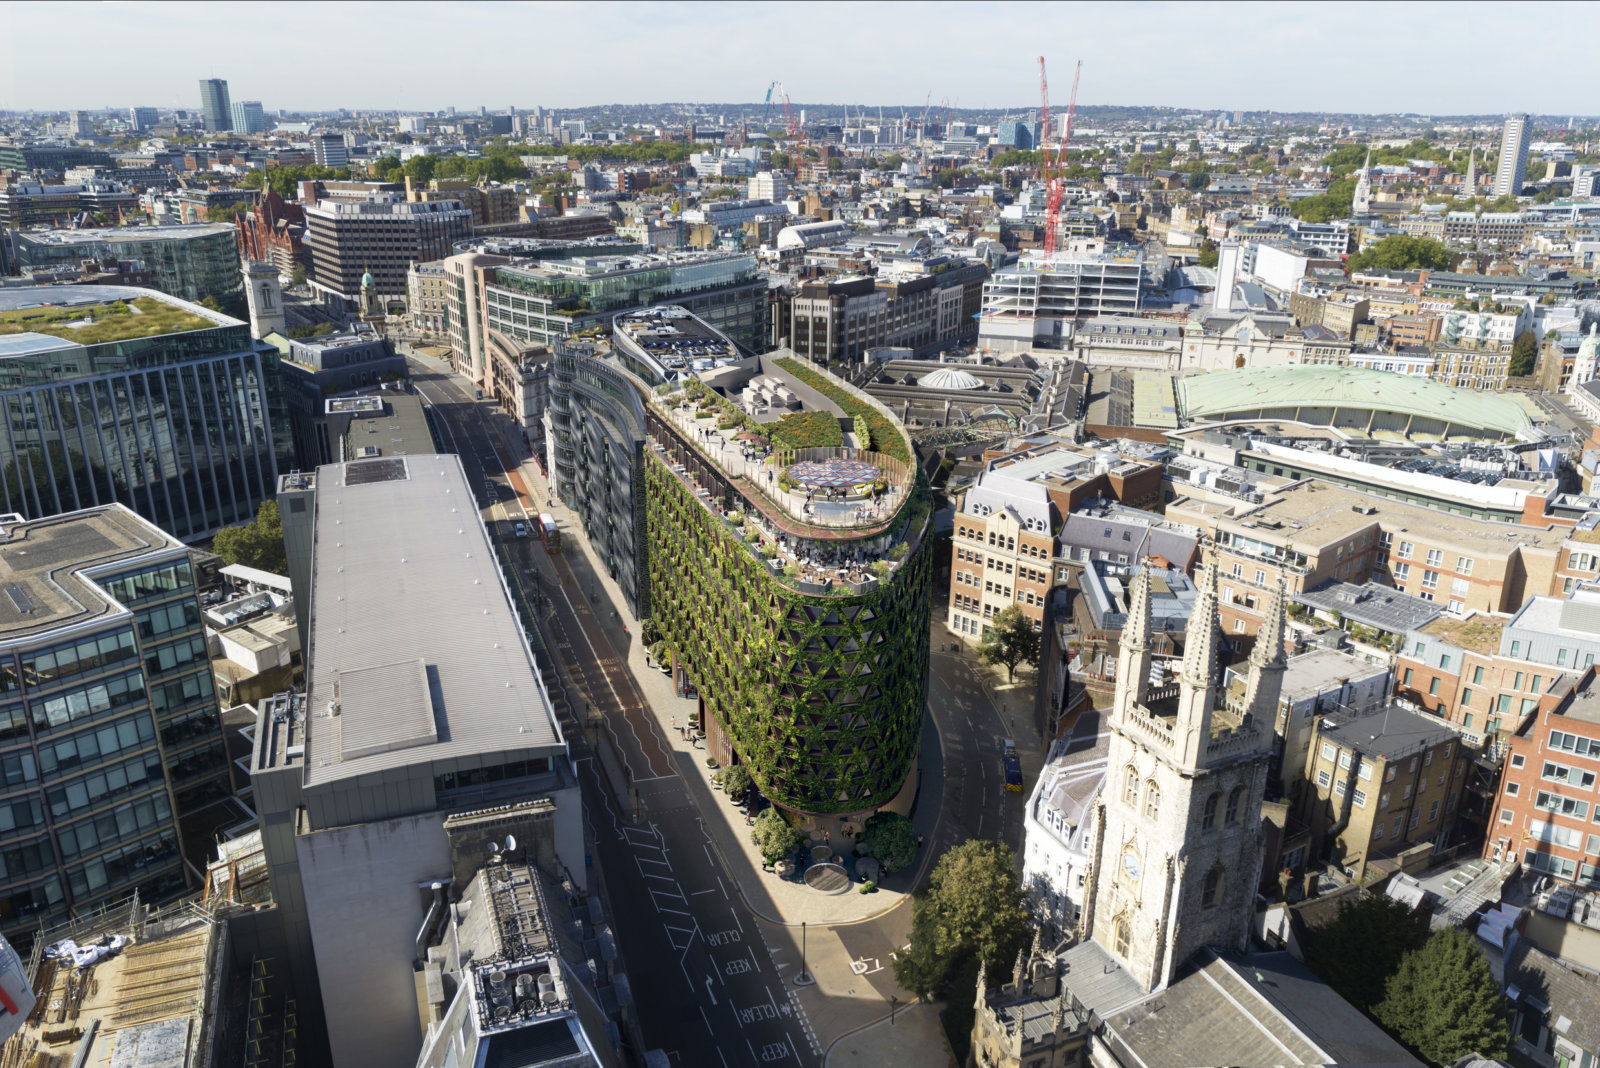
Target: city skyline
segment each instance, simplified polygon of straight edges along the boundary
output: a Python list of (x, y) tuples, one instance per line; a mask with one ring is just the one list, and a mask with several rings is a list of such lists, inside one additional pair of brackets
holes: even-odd
[[(1032, 4), (987, 5), (980, 11), (998, 33), (960, 35), (961, 54), (952, 55), (949, 21), (965, 11), (955, 3), (926, 6), (932, 17), (908, 24), (887, 9), (828, 3), (805, 9), (816, 34), (785, 37), (781, 56), (769, 46), (781, 28), (768, 9), (669, 3), (613, 5), (604, 9), (569, 3), (509, 5), (462, 4), (411, 11), (404, 20), (387, 19), (374, 5), (281, 3), (259, 8), (290, 25), (305, 16), (324, 28), (286, 61), (282, 53), (235, 50), (232, 29), (198, 24), (177, 4), (88, 5), (21, 3), (0, 8), (0, 36), (11, 44), (0, 77), (0, 110), (91, 108), (137, 104), (198, 109), (197, 78), (227, 78), (233, 93), (277, 109), (437, 110), (447, 107), (581, 107), (625, 102), (757, 102), (776, 79), (797, 103), (911, 107), (925, 97), (968, 108), (1015, 109), (1037, 105), (1037, 56), (1042, 46), (1064, 101), (1074, 60), (1084, 59), (1080, 104), (1261, 111), (1472, 115), (1524, 111), (1564, 115), (1584, 90), (1580, 43), (1600, 22), (1593, 9), (1555, 4), (1522, 4), (1517, 24), (1489, 36), (1474, 18), (1439, 19), (1436, 8), (1417, 4), (1352, 4), (1273, 13), (1272, 20), (1228, 21), (1233, 10), (1218, 4), (1141, 3), (1102, 7)], [(1437, 65), (1416, 62), (1418, 40), (1462, 70), (1504, 64), (1508, 52), (1538, 52), (1542, 79), (1515, 85), (1436, 78)], [(54, 32), (75, 7), (103, 31), (75, 44), (82, 62), (69, 86), (54, 77), (50, 50), (25, 46)], [(474, 80), (463, 87), (415, 77), (421, 61), (458, 59), (470, 48)], [(151, 67), (144, 59), (180, 32), (196, 60)], [(1208, 40), (1247, 47), (1248, 63), (1204, 62)], [(1320, 62), (1306, 53), (1311, 40), (1339, 77), (1307, 76)], [(577, 41), (593, 36), (594, 47), (540, 49), (540, 40)], [(593, 50), (603, 48), (612, 59), (602, 80), (594, 77)], [(367, 47), (352, 52), (339, 44), (357, 34)], [(1570, 31), (1554, 35), (1539, 30), (1553, 19)]]

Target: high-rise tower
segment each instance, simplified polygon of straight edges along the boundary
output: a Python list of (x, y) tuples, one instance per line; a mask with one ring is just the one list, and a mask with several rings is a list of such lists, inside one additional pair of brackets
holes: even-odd
[(225, 79), (201, 79), (199, 83), (205, 129), (209, 132), (227, 132), (233, 130), (232, 115), (228, 84)]
[(1492, 194), (1496, 197), (1520, 194), (1525, 179), (1527, 159), (1531, 139), (1532, 127), (1531, 116), (1526, 114), (1507, 115), (1504, 125)]
[(1261, 857), (1261, 808), (1273, 738), (1273, 720), (1283, 669), (1284, 604), (1281, 590), (1272, 597), (1242, 699), (1229, 703), (1220, 692), (1216, 675), (1222, 635), (1218, 622), (1215, 557), (1205, 566), (1177, 680), (1156, 685), (1150, 681), (1150, 577), (1136, 576), (1120, 652), (1107, 779), (1096, 806), (1080, 934), (1098, 941), (1147, 991), (1167, 986), (1176, 968), (1202, 946), (1244, 950)]

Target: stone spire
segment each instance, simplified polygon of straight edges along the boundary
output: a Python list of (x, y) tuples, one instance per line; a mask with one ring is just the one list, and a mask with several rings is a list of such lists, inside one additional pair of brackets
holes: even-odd
[(1014, 964), (1012, 989), (1014, 996), (1020, 996), (1023, 992), (1023, 980), (1028, 971), (1028, 953), (1026, 949), (1020, 947)]
[(1150, 604), (1151, 592), (1151, 578), (1147, 565), (1140, 565), (1129, 592), (1128, 615), (1119, 642), (1116, 707), (1122, 710), (1142, 700), (1147, 686), (1152, 657), (1152, 625)]
[(987, 989), (986, 974), (986, 962), (980, 957), (980, 968), (977, 978), (975, 1008), (980, 1011), (985, 1007)]
[(1184, 655), (1179, 675), (1179, 695), (1174, 737), (1179, 747), (1179, 759), (1184, 766), (1192, 768), (1199, 765), (1211, 733), (1211, 720), (1217, 697), (1215, 676), (1222, 633), (1217, 621), (1217, 560), (1213, 549), (1204, 567), (1194, 608), (1186, 630)]
[(1465, 178), (1466, 196), (1471, 197), (1476, 196), (1476, 186), (1477, 182), (1476, 169), (1475, 144), (1469, 147), (1469, 163)]
[(1370, 170), (1371, 151), (1369, 146), (1364, 164), (1357, 182), (1352, 201), (1352, 214), (1363, 214), (1370, 210), (1371, 195)]
[(1286, 610), (1284, 585), (1281, 579), (1266, 605), (1264, 622), (1251, 655), (1245, 702), (1245, 711), (1270, 725), (1275, 723), (1286, 665), (1283, 648), (1286, 631)]

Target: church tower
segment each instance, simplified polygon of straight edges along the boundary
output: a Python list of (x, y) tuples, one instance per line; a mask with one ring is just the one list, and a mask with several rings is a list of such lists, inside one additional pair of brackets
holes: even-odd
[(1253, 661), (1245, 699), (1229, 707), (1215, 677), (1224, 639), (1217, 618), (1216, 560), (1213, 554), (1203, 570), (1177, 679), (1171, 683), (1150, 684), (1149, 576), (1136, 577), (1120, 649), (1115, 706), (1110, 715), (1111, 742), (1106, 781), (1096, 805), (1079, 935), (1094, 939), (1148, 991), (1166, 987), (1178, 967), (1203, 946), (1242, 951), (1246, 946), (1262, 851), (1261, 806), (1267, 778), (1282, 660), (1282, 595), (1274, 596)]
[(278, 269), (270, 262), (247, 260), (243, 266), (246, 284), (246, 291), (252, 337), (260, 339), (270, 332), (286, 333), (286, 323), (280, 286)]
[(1370, 181), (1370, 147), (1369, 149), (1354, 192), (1352, 204), (1352, 214), (1365, 214), (1371, 210), (1371, 197), (1372, 193)]

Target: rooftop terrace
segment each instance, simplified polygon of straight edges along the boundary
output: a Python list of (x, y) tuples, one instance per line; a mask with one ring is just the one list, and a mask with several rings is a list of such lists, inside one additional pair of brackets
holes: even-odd
[(69, 286), (65, 287), (32, 287), (0, 291), (0, 335), (46, 335), (85, 346), (238, 324), (237, 320), (218, 315), (215, 321), (201, 315), (197, 306), (155, 295), (152, 291), (122, 287)]

